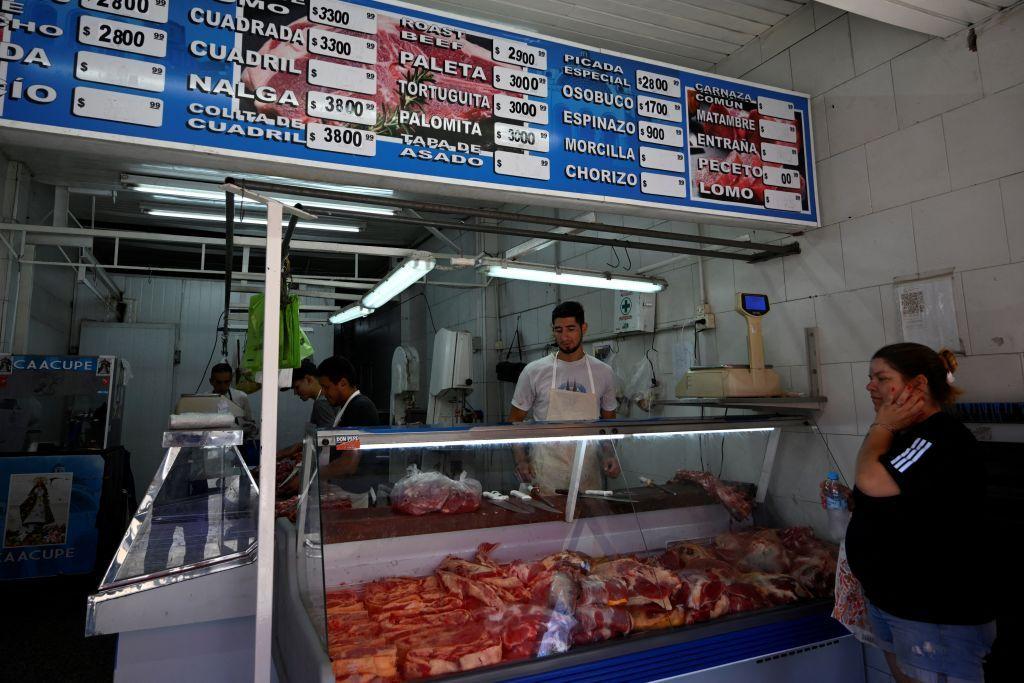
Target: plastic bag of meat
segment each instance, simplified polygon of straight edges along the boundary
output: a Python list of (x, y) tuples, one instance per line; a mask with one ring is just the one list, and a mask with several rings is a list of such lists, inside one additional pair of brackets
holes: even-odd
[(475, 511), (480, 506), (482, 487), (479, 481), (469, 478), (464, 471), (458, 480), (454, 480), (437, 471), (422, 472), (412, 465), (407, 475), (396, 483), (391, 494), (392, 510), (413, 515), (421, 515), (433, 512), (452, 514)]

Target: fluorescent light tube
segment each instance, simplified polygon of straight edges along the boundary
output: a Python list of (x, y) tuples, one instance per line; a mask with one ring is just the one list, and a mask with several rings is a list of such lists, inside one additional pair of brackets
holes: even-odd
[(626, 438), (627, 435), (618, 434), (548, 437), (508, 438), (457, 440), (431, 440), (427, 441), (369, 444), (360, 445), (360, 451), (405, 448), (413, 448), (457, 446), (500, 445), (508, 444), (561, 443), (587, 441), (595, 441), (618, 440)]
[[(192, 187), (174, 185), (138, 184), (130, 188), (134, 191), (157, 195), (218, 202), (223, 205), (225, 197), (223, 192)], [(273, 198), (292, 207), (299, 202), (305, 208), (332, 210), (339, 210), (377, 215), (393, 216), (397, 211), (391, 208), (379, 207), (345, 203), (319, 199), (309, 199), (274, 196)], [(263, 206), (260, 202), (243, 197), (236, 197), (236, 201), (247, 204)]]
[[(183, 211), (164, 209), (144, 209), (145, 213), (152, 216), (198, 220), (214, 222), (224, 222), (225, 216), (211, 213)], [(302, 221), (298, 221), (296, 227), (302, 229), (342, 232), (360, 232), (361, 228), (357, 226)], [(240, 218), (236, 217), (236, 222), (257, 225), (265, 225), (266, 221), (265, 217), (259, 216), (246, 216)]]
[(363, 307), (357, 304), (352, 304), (329, 318), (329, 322), (333, 324), (341, 324), (367, 316), (373, 313), (373, 309)]
[(598, 273), (587, 273), (569, 270), (520, 265), (503, 265), (493, 264), (482, 266), (485, 274), (492, 277), (584, 287), (650, 293), (662, 291), (665, 287), (664, 281), (656, 279), (638, 278), (610, 274), (606, 276)]
[(367, 294), (362, 299), (362, 306), (373, 309), (379, 308), (429, 273), (435, 267), (435, 262), (432, 256), (425, 252), (417, 252), (409, 256), (383, 279)]

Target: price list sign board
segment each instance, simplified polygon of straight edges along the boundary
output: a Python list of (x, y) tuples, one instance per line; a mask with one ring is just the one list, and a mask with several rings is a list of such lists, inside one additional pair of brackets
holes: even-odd
[(412, 181), (439, 193), (454, 185), (504, 196), (514, 193), (577, 201), (659, 210), (658, 214), (766, 222), (798, 228), (819, 225), (808, 96), (510, 30), (400, 3), (329, 0), (0, 0), (0, 126), (256, 160), (274, 164), (311, 167), (380, 176), (379, 184), (399, 187)]

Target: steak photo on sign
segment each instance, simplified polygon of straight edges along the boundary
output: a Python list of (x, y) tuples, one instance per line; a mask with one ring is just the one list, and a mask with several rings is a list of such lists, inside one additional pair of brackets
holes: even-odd
[[(298, 106), (281, 102), (244, 101), (242, 107), (272, 117), (285, 117), (304, 124), (319, 123), (361, 128), (413, 145), (453, 151), (491, 151), (494, 147), (492, 108), (495, 94), (523, 97), (496, 89), (492, 84), (494, 61), (491, 54), (492, 41), (487, 37), (469, 34), (461, 30), (408, 17), (377, 12), (377, 34), (369, 35), (310, 21), (306, 7), (292, 7), (288, 16), (246, 8), (246, 15), (287, 26), (297, 38), (287, 41), (244, 35), (244, 48), (292, 64), (292, 68), (283, 72), (248, 66), (243, 69), (240, 77), (248, 88), (270, 87), (279, 93), (287, 89), (296, 95)], [(310, 86), (307, 78), (311, 59), (372, 71), (376, 79), (376, 94), (372, 94)], [(307, 104), (310, 90), (371, 101), (376, 105), (376, 119), (372, 125), (339, 122), (335, 117), (319, 116)], [(310, 52), (311, 30), (321, 37), (329, 33), (376, 41), (376, 65)]]

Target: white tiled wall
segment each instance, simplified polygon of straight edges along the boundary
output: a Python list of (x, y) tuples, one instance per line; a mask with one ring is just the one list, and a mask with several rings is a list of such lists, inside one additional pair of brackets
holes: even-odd
[[(874, 415), (864, 389), (870, 356), (880, 346), (902, 340), (893, 292), (893, 278), (952, 269), (957, 320), (964, 351), (957, 380), (968, 401), (1024, 401), (1024, 118), (1024, 8), (1019, 7), (978, 28), (978, 52), (969, 52), (963, 33), (939, 40), (853, 15), (826, 16), (813, 33), (806, 33), (806, 19), (792, 19), (793, 27), (777, 26), (775, 34), (803, 36), (771, 54), (773, 79), (785, 80), (776, 70), (783, 50), (789, 51), (794, 88), (811, 93), (823, 226), (798, 238), (802, 254), (783, 258), (782, 278), (785, 301), (773, 299), (773, 309), (765, 323), (767, 357), (793, 389), (805, 382), (802, 327), (818, 326), (822, 384), (829, 401), (816, 422), (826, 439), (819, 444), (811, 435), (787, 435), (780, 448), (769, 508), (790, 523), (813, 523), (822, 516), (811, 485), (825, 473), (824, 443), (848, 480), (861, 439)], [(748, 270), (765, 270), (761, 281), (777, 292), (772, 262), (753, 266), (733, 266), (744, 282), (758, 282)], [(722, 65), (732, 75), (747, 79), (766, 71), (765, 65), (735, 62)], [(871, 677), (890, 680), (884, 660), (873, 655)], [(717, 283), (708, 294), (713, 299), (727, 299)], [(716, 336), (730, 334), (721, 324)], [(719, 349), (733, 345), (719, 338)]]
[[(968, 51), (963, 33), (939, 40), (812, 3), (720, 63), (719, 73), (793, 88), (812, 94), (815, 150), (824, 227), (782, 241), (798, 241), (802, 253), (754, 265), (725, 260), (706, 260), (703, 268), (706, 299), (718, 318), (718, 329), (699, 334), (702, 363), (747, 361), (742, 321), (734, 311), (736, 291), (764, 291), (771, 297), (773, 310), (765, 321), (766, 355), (792, 391), (808, 390), (803, 328), (818, 327), (822, 385), (829, 402), (817, 421), (820, 432), (785, 434), (767, 507), (785, 522), (822, 525), (825, 519), (817, 499), (816, 484), (835, 463), (849, 481), (857, 448), (874, 414), (864, 388), (870, 356), (882, 345), (902, 340), (893, 291), (893, 278), (951, 268), (963, 351), (958, 381), (969, 401), (1024, 401), (1024, 119), (1024, 6), (977, 27), (978, 53)], [(577, 298), (585, 304), (592, 336), (610, 331), (612, 294), (540, 285), (496, 284), (498, 329), (507, 344), (518, 318), (533, 359), (549, 338), (549, 313), (557, 299)], [(689, 318), (699, 300), (698, 267), (690, 257), (651, 272), (669, 281), (669, 288), (657, 298), (656, 319), (661, 327)], [(693, 343), (693, 330), (663, 330), (653, 336), (655, 367), (669, 397), (674, 386), (672, 348), (684, 340)], [(431, 299), (436, 319), (471, 325), (478, 289)], [(564, 265), (604, 269), (616, 261), (608, 248), (562, 244), (561, 260)], [(650, 334), (618, 340), (616, 370), (627, 380), (653, 342)], [(598, 214), (597, 221), (693, 233), (695, 225)], [(779, 234), (702, 225), (704, 235), (779, 241)], [(665, 260), (669, 255), (630, 250), (633, 269)], [(553, 246), (527, 259), (552, 262)], [(511, 385), (498, 385), (501, 406), (510, 399)], [(521, 240), (498, 239), (497, 252)], [(887, 676), (883, 661), (872, 675)], [(528, 209), (553, 217), (554, 209)], [(488, 363), (484, 382), (494, 378)]]

